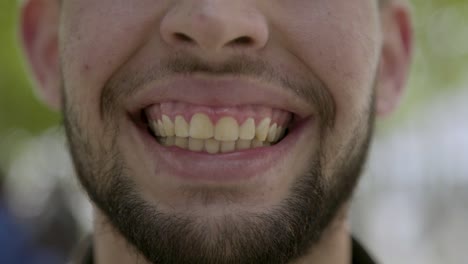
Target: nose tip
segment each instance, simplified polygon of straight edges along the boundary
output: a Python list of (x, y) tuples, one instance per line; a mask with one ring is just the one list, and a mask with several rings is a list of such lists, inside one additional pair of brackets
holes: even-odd
[(236, 11), (226, 6), (216, 5), (217, 6), (200, 4), (201, 0), (198, 4), (194, 4), (189, 7), (181, 7), (170, 9), (161, 22), (160, 28), (162, 39), (171, 46), (189, 47), (202, 49), (210, 52), (217, 51), (228, 48), (245, 49), (262, 49), (268, 40), (268, 28), (264, 18), (257, 12)]

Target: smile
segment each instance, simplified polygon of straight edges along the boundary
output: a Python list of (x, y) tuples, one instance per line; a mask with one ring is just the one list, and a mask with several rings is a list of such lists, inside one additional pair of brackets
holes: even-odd
[(175, 147), (196, 152), (203, 152), (211, 154), (227, 153), (274, 145), (281, 141), (284, 137), (288, 127), (292, 122), (293, 114), (282, 110), (259, 106), (221, 107), (207, 107), (178, 102), (170, 102), (153, 105), (145, 110), (145, 119), (151, 133), (162, 146), (169, 147)]
[(311, 150), (302, 148), (300, 141), (311, 145), (315, 140), (315, 117), (313, 108), (296, 95), (278, 87), (261, 84), (251, 80), (194, 78), (188, 77), (160, 83), (147, 89), (143, 89), (128, 105), (137, 129), (139, 141), (145, 152), (141, 157), (146, 157), (157, 176), (194, 182), (238, 183), (243, 180), (264, 178), (272, 172), (294, 163), (305, 152)]

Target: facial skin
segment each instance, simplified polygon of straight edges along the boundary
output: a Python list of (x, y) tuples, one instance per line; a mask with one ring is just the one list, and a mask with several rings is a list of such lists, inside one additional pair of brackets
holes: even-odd
[[(374, 116), (389, 113), (396, 104), (403, 88), (411, 55), (411, 30), (407, 6), (391, 1), (381, 8), (375, 0), (264, 1), (192, 0), (177, 1), (75, 0), (29, 0), (22, 9), (22, 35), (26, 53), (39, 84), (41, 95), (50, 106), (61, 110), (78, 176), (96, 207), (96, 263), (125, 263), (144, 258), (151, 263), (286, 263), (291, 262), (346, 263), (348, 255), (345, 240), (350, 238), (344, 228), (347, 205), (364, 163), (373, 127)], [(270, 106), (262, 96), (274, 98), (273, 106), (295, 114), (298, 123), (281, 142), (260, 152), (201, 155), (162, 147), (148, 132), (142, 114), (150, 105), (166, 101), (186, 101), (213, 108), (256, 104)], [(318, 249), (337, 255), (332, 257), (317, 253)], [(111, 237), (130, 246), (109, 242)]]

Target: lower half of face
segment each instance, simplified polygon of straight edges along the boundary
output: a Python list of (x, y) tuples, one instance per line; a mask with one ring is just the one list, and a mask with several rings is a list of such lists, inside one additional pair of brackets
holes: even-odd
[[(158, 18), (164, 9), (153, 11), (153, 0), (130, 6), (128, 1), (68, 1), (64, 3), (63, 50), (64, 66), (65, 124), (75, 164), (81, 181), (93, 201), (122, 235), (152, 263), (285, 263), (303, 255), (316, 243), (339, 209), (352, 193), (367, 152), (373, 119), (372, 82), (376, 73), (378, 41), (375, 4), (371, 1), (361, 0), (352, 7), (342, 1), (296, 1), (290, 5), (277, 0), (274, 5), (252, 4), (225, 6), (206, 6), (201, 3), (186, 5), (192, 1), (178, 1), (172, 12)], [(253, 41), (227, 42), (239, 45), (225, 53), (223, 60), (209, 60), (204, 57), (211, 50), (193, 45), (215, 45), (220, 38), (210, 38), (221, 29), (228, 33), (251, 34)], [(198, 28), (190, 21), (180, 26), (179, 22), (187, 18), (182, 11), (199, 12), (207, 19), (219, 14), (210, 12), (215, 7), (222, 15), (215, 18), (212, 30), (204, 30), (211, 20), (199, 20)], [(151, 23), (162, 20), (167, 29), (194, 30), (169, 40), (150, 30), (160, 27)], [(241, 28), (231, 28), (242, 14), (248, 19), (267, 16), (270, 22), (256, 24), (262, 30), (252, 31), (250, 24)], [(254, 46), (239, 53), (231, 51), (249, 47), (249, 43), (262, 43), (263, 47)], [(109, 27), (119, 12), (121, 27)], [(171, 54), (171, 63), (164, 63), (164, 54)], [(111, 5), (110, 17), (103, 16)], [(201, 35), (199, 43), (192, 40)], [(95, 26), (107, 28), (96, 31)], [(101, 18), (104, 23), (94, 23)], [(187, 34), (194, 37), (187, 41)]]
[[(231, 109), (232, 116), (221, 116), (216, 124), (208, 124), (210, 119), (206, 114), (193, 113), (189, 122), (184, 121), (192, 106), (181, 103), (151, 107), (142, 111), (140, 118), (111, 116), (101, 131), (89, 131), (90, 124), (80, 117), (80, 105), (71, 103), (66, 106), (65, 123), (75, 164), (81, 181), (93, 201), (107, 217), (117, 230), (152, 263), (284, 263), (302, 256), (320, 239), (320, 235), (332, 221), (337, 211), (350, 197), (365, 159), (373, 123), (372, 98), (368, 101), (368, 109), (356, 114), (357, 119), (349, 124), (345, 131), (338, 131), (332, 126), (324, 127), (326, 123), (316, 117), (301, 119), (292, 114), (261, 108), (265, 115), (260, 117), (251, 110), (251, 116), (244, 116), (243, 124), (237, 125), (235, 109)], [(339, 133), (347, 135), (339, 138), (332, 136)], [(337, 153), (333, 157), (326, 153)]]

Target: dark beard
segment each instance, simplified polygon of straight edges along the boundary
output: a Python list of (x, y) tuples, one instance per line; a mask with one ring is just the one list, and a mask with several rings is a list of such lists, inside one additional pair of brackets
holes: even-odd
[(358, 179), (367, 152), (370, 134), (368, 133), (357, 154), (345, 164), (339, 164), (340, 170), (332, 177), (338, 180), (332, 186), (326, 183), (321, 173), (321, 166), (318, 160), (313, 161), (308, 171), (297, 180), (292, 189), (290, 196), (277, 207), (266, 213), (235, 215), (228, 215), (215, 221), (205, 221), (187, 216), (164, 214), (141, 198), (137, 193), (131, 177), (123, 166), (124, 162), (116, 149), (97, 159), (91, 160), (95, 155), (80, 151), (91, 148), (82, 146), (87, 143), (76, 140), (80, 138), (73, 134), (72, 124), (65, 118), (65, 125), (76, 168), (81, 182), (94, 204), (102, 210), (115, 228), (140, 252), (151, 262), (159, 264), (180, 263), (219, 263), (254, 263), (263, 264), (286, 263), (302, 256), (319, 241), (322, 233), (333, 219), (337, 211), (350, 197)]
[[(341, 151), (346, 158), (339, 161), (334, 167), (334, 174), (327, 178), (322, 174), (323, 146), (310, 159), (309, 167), (300, 175), (289, 175), (297, 180), (290, 189), (289, 196), (278, 205), (266, 212), (259, 213), (243, 212), (233, 212), (217, 219), (212, 219), (187, 215), (164, 213), (141, 197), (133, 181), (132, 172), (125, 166), (125, 162), (117, 146), (118, 128), (110, 129), (110, 125), (106, 126), (108, 139), (112, 141), (107, 150), (104, 146), (92, 146), (89, 133), (80, 122), (75, 105), (64, 103), (64, 121), (71, 151), (79, 179), (93, 202), (105, 215), (115, 229), (141, 254), (149, 261), (156, 264), (190, 263), (213, 264), (233, 263), (240, 264), (245, 263), (270, 264), (290, 262), (304, 255), (319, 242), (322, 233), (333, 220), (338, 211), (351, 196), (366, 158), (374, 122), (373, 100), (369, 100), (369, 111), (362, 114), (361, 120), (356, 120), (353, 138)], [(320, 143), (324, 144), (324, 135)]]

